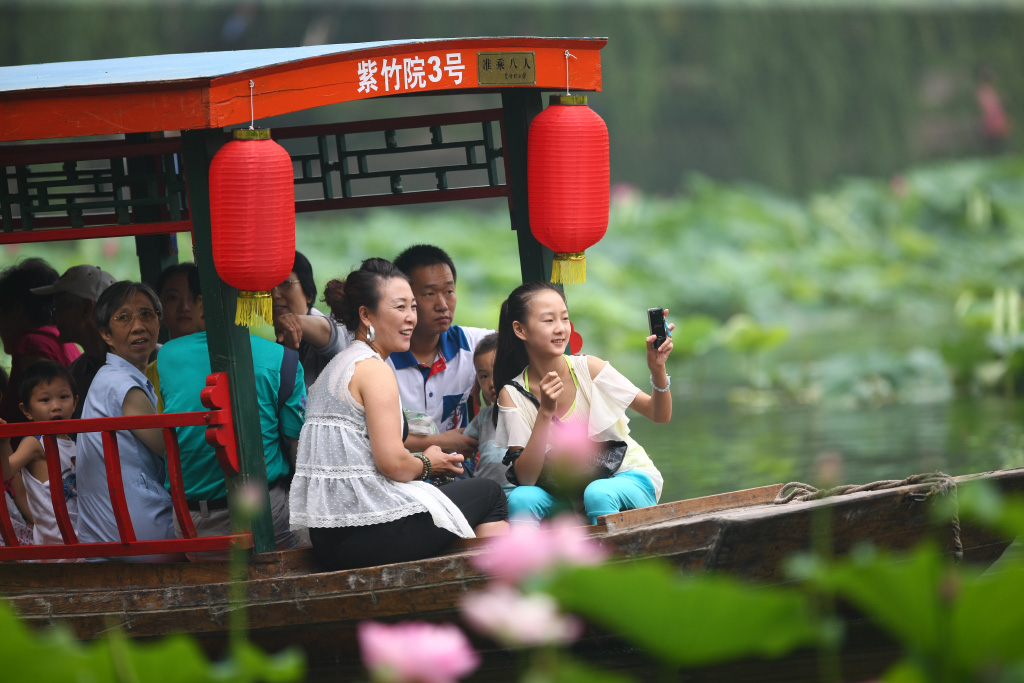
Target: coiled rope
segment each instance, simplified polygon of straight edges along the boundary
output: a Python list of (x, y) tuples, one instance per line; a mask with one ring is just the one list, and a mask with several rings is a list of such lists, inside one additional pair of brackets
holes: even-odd
[(953, 512), (951, 522), (953, 537), (953, 553), (957, 562), (962, 561), (963, 551), (961, 542), (956, 483), (951, 476), (940, 472), (913, 475), (902, 480), (883, 480), (861, 485), (842, 485), (826, 489), (819, 489), (803, 482), (791, 482), (782, 486), (773, 502), (777, 504), (784, 504), (794, 500), (799, 501), (809, 501), (866, 491), (873, 491), (891, 489), (907, 486), (915, 486), (926, 487), (925, 491), (915, 494), (921, 496), (915, 500), (923, 502), (937, 495), (950, 495)]

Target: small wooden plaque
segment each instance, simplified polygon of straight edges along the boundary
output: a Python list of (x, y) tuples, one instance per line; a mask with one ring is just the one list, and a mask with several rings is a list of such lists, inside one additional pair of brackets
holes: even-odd
[(528, 52), (477, 52), (478, 80), (478, 85), (536, 85), (536, 67), (535, 54), (532, 50)]

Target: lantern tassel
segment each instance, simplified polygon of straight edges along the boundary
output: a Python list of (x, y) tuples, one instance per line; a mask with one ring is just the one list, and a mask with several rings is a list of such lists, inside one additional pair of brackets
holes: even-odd
[(260, 317), (269, 324), (273, 324), (272, 311), (272, 299), (269, 292), (258, 292), (240, 291), (237, 299), (235, 325), (250, 326)]
[(561, 284), (583, 284), (586, 280), (586, 261), (584, 252), (576, 252), (574, 253), (556, 253), (553, 258), (551, 282)]

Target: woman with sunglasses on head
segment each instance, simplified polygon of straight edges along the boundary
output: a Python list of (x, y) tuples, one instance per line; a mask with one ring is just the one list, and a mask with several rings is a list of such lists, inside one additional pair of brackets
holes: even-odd
[(307, 390), (331, 360), (349, 345), (351, 336), (347, 329), (326, 316), (313, 306), (317, 291), (310, 262), (301, 252), (296, 251), (292, 271), (282, 283), (271, 290), (273, 302), (273, 317), (278, 342), (297, 350), (303, 368)]
[[(145, 371), (159, 334), (162, 306), (158, 296), (147, 284), (121, 280), (107, 288), (97, 300), (94, 312), (97, 327), (108, 348), (106, 362), (98, 371), (86, 397), (82, 419), (155, 414), (156, 397)], [(141, 541), (174, 538), (172, 501), (164, 483), (166, 479), (163, 437), (159, 428), (116, 432), (125, 495), (136, 538)], [(120, 537), (110, 501), (101, 433), (83, 432), (78, 441), (77, 481), (79, 500), (78, 538), (82, 543), (119, 541)], [(176, 555), (133, 557), (132, 561), (164, 561), (184, 559)]]

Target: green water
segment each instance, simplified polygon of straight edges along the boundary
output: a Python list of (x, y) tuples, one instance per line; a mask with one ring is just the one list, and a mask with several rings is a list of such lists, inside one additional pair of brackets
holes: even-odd
[(1024, 466), (1024, 403), (997, 398), (962, 399), (928, 404), (890, 405), (878, 408), (848, 409), (813, 407), (785, 407), (756, 412), (722, 402), (676, 397), (672, 422), (659, 426), (636, 416), (630, 423), (633, 436), (644, 445), (665, 477), (663, 502), (789, 481), (816, 482), (815, 465), (822, 454), (838, 454), (842, 464), (841, 483), (861, 484), (884, 479), (901, 479), (916, 473), (939, 470), (952, 475)]

